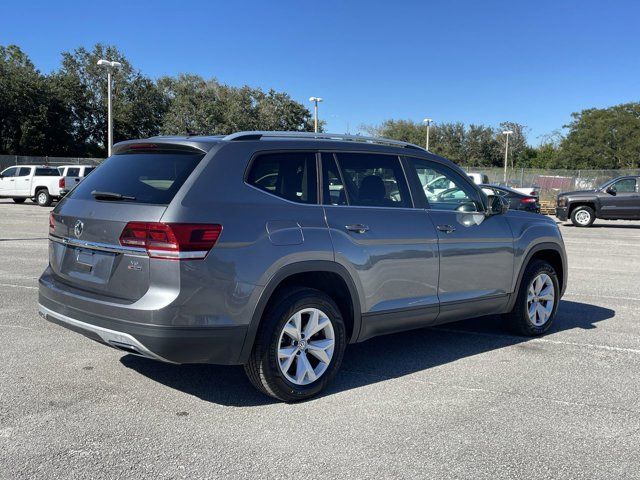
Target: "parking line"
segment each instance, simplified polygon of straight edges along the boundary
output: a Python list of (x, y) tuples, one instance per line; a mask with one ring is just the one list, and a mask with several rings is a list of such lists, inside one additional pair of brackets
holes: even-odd
[(20, 288), (33, 289), (37, 289), (40, 287), (34, 286), (29, 286), (13, 284), (8, 284), (0, 283), (0, 287), (5, 287)]
[[(548, 338), (526, 338), (526, 342), (558, 344), (572, 346), (619, 352), (625, 353), (640, 354), (640, 349), (636, 349), (630, 348), (601, 345), (587, 343), (571, 342), (557, 340), (553, 340)], [(520, 338), (524, 339), (526, 337), (519, 337), (511, 335), (479, 332), (440, 327), (432, 327), (428, 329), (449, 333), (457, 333), (480, 336), (498, 338)]]

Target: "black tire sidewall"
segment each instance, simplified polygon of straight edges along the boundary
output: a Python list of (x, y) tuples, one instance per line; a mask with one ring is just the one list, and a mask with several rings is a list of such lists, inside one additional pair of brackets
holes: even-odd
[[(574, 226), (583, 228), (586, 227), (590, 227), (594, 223), (595, 219), (595, 214), (594, 210), (590, 207), (586, 206), (579, 206), (574, 209), (571, 213), (571, 221), (574, 225)], [(590, 216), (590, 220), (588, 224), (581, 224), (576, 221), (575, 217), (579, 211), (586, 211)]]
[[(260, 360), (263, 373), (268, 384), (264, 386), (273, 392), (277, 398), (290, 402), (302, 400), (315, 396), (334, 378), (341, 364), (346, 346), (346, 332), (340, 311), (332, 299), (322, 292), (311, 289), (303, 289), (286, 297), (267, 313), (264, 320), (261, 342), (262, 346), (262, 354)], [(278, 343), (282, 329), (294, 313), (305, 308), (316, 308), (324, 312), (332, 323), (335, 337), (334, 352), (327, 370), (320, 378), (311, 384), (302, 386), (293, 384), (285, 378), (278, 364)]]

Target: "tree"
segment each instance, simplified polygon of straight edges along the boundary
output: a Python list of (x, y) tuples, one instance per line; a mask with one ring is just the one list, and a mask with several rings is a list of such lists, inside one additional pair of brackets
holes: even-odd
[(247, 86), (235, 87), (220, 84), (214, 79), (206, 80), (199, 76), (182, 74), (176, 78), (164, 77), (158, 81), (159, 89), (166, 99), (168, 107), (162, 125), (162, 133), (167, 134), (228, 134), (243, 130), (312, 131), (313, 127), (311, 113), (305, 106), (295, 101), (287, 94), (270, 90), (266, 93), (259, 89), (255, 89)]
[(628, 103), (604, 109), (589, 109), (572, 114), (573, 121), (564, 127), (569, 129), (568, 136), (561, 142), (559, 154), (559, 163), (563, 168), (593, 169), (637, 168), (640, 164), (640, 103)]
[(72, 52), (62, 52), (62, 69), (51, 78), (58, 85), (58, 93), (69, 112), (70, 130), (78, 155), (106, 155), (107, 117), (107, 78), (105, 70), (97, 66), (97, 61), (102, 58), (122, 63), (122, 67), (115, 70), (113, 76), (113, 108), (114, 142), (132, 138), (146, 137), (158, 134), (163, 114), (166, 106), (154, 82), (133, 68), (130, 62), (115, 47), (96, 44), (90, 52), (82, 47)]

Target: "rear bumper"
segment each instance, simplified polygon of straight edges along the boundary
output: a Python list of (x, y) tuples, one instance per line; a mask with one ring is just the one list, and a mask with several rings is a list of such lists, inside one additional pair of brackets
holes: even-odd
[(556, 207), (556, 211), (555, 215), (559, 220), (564, 221), (568, 220), (568, 207)]
[(205, 326), (183, 326), (150, 324), (96, 313), (73, 307), (53, 292), (41, 280), (39, 298), (39, 313), (45, 319), (101, 343), (126, 352), (165, 362), (183, 364), (187, 363), (238, 364), (247, 331), (247, 325)]

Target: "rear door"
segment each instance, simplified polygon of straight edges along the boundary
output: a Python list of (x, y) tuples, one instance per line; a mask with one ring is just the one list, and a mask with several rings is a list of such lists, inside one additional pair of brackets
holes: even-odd
[(433, 225), (421, 210), (414, 209), (404, 173), (399, 157), (393, 155), (370, 153), (325, 152), (321, 154), (323, 198), (326, 217), (333, 243), (336, 261), (345, 266), (360, 285), (363, 297), (363, 322), (360, 340), (373, 335), (425, 325), (436, 318), (438, 311), (437, 286), (438, 273), (437, 236)]
[[(159, 222), (167, 207), (177, 192), (204, 156), (203, 152), (150, 150), (116, 154), (106, 160), (101, 167), (64, 198), (53, 212), (55, 229), (50, 237), (50, 264), (55, 275), (65, 283), (82, 290), (98, 293), (106, 293), (112, 297), (127, 300), (137, 300), (148, 290), (154, 265), (143, 248), (121, 247), (119, 239), (128, 222)], [(125, 198), (117, 199), (118, 193)]]
[(485, 216), (483, 199), (470, 180), (442, 163), (419, 158), (408, 158), (410, 174), (417, 175), (418, 192), (430, 192), (425, 188), (433, 178), (445, 177), (454, 187), (448, 190), (456, 194), (444, 192), (427, 195), (426, 216), (431, 219), (437, 230), (439, 251), (439, 270), (438, 295), (440, 302), (440, 316), (438, 321), (469, 316), (467, 312), (474, 312), (475, 316), (490, 312), (503, 302), (510, 291), (513, 273), (514, 245), (512, 232), (504, 215)]

